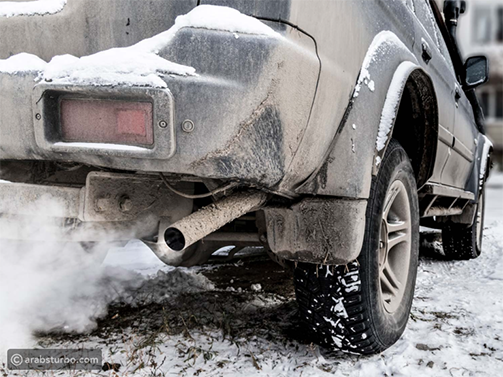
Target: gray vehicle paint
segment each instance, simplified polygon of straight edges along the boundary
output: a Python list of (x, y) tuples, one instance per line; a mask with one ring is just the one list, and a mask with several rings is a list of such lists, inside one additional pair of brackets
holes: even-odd
[[(133, 172), (164, 173), (225, 180), (233, 179), (287, 198), (305, 198), (316, 194), (340, 199), (335, 206), (342, 215), (335, 237), (358, 235), (345, 241), (346, 250), (327, 259), (335, 263), (349, 262), (358, 255), (363, 237), (364, 218), (349, 214), (360, 213), (369, 195), (372, 178), (386, 149), (376, 150), (379, 129), (385, 114), (391, 119), (388, 141), (392, 134), (400, 103), (387, 100), (413, 86), (418, 90), (418, 101), (425, 114), (424, 145), (433, 143), (432, 152), (423, 154), (422, 165), (432, 166), (419, 174), (421, 186), (427, 183), (442, 184), (477, 194), (479, 168), (487, 142), (476, 129), (471, 108), (458, 82), (444, 42), (427, 3), (423, 0), (327, 1), (282, 0), (278, 1), (202, 0), (201, 4), (227, 5), (258, 18), (283, 35), (283, 40), (243, 34), (237, 41), (232, 33), (184, 27), (159, 54), (169, 60), (196, 68), (199, 77), (165, 77), (172, 103), (168, 110), (169, 126), (166, 131), (156, 130), (165, 146), (150, 154), (89, 148), (58, 147), (47, 130), (58, 126), (51, 116), (48, 93), (86, 95), (123, 98), (129, 94), (124, 88), (75, 87), (62, 88), (46, 82), (34, 85), (35, 73), (11, 74), (0, 73), (0, 160), (70, 161)], [(86, 55), (108, 48), (129, 45), (168, 29), (177, 15), (185, 14), (196, 5), (196, 1), (174, 0), (165, 1), (113, 0), (102, 2), (94, 0), (70, 0), (62, 11), (54, 15), (0, 18), (0, 59), (23, 51), (36, 54), (47, 60), (58, 54)], [(322, 254), (305, 253), (304, 246), (298, 249), (278, 233), (270, 247), (291, 259), (318, 262), (328, 261)], [(138, 88), (140, 98), (158, 98), (164, 95), (153, 90)], [(182, 123), (188, 119), (194, 123), (194, 132), (182, 132)], [(284, 215), (285, 221), (298, 221), (298, 216)], [(431, 56), (427, 63), (423, 58), (425, 48)], [(274, 221), (268, 221), (270, 231), (274, 233)], [(460, 97), (456, 106), (457, 86)]]

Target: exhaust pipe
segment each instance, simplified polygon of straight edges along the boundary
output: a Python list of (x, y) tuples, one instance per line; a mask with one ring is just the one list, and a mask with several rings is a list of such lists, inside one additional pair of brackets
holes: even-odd
[(233, 194), (218, 201), (199, 210), (171, 225), (164, 233), (164, 239), (168, 247), (175, 251), (182, 251), (193, 244), (224, 226), (235, 219), (249, 212), (259, 209), (265, 204), (267, 197), (266, 193), (258, 191), (252, 192), (245, 192)]

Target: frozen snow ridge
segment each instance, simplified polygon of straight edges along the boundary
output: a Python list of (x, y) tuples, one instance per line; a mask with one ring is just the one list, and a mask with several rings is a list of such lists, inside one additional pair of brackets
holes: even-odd
[(53, 14), (57, 13), (63, 10), (68, 0), (36, 0), (38, 1), (10, 2), (1, 2), (0, 7), (0, 17), (29, 16)]
[(0, 60), (0, 72), (10, 74), (14, 74), (22, 72), (39, 72), (45, 69), (47, 63), (39, 57), (32, 54), (25, 53), (21, 53), (4, 60)]

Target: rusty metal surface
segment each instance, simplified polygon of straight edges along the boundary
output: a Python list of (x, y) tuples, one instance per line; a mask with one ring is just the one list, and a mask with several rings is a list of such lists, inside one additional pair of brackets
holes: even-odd
[(170, 225), (170, 229), (176, 229), (183, 234), (185, 241), (185, 248), (190, 246), (203, 238), (219, 229), (228, 223), (247, 213), (258, 209), (266, 202), (267, 194), (259, 190), (254, 192), (244, 192), (232, 194), (214, 203), (204, 207), (188, 216)]
[(175, 210), (180, 210), (188, 214), (192, 209), (192, 200), (179, 197), (166, 188), (158, 177), (100, 172), (92, 172), (87, 177), (82, 217), (84, 221), (130, 221), (141, 218), (152, 217), (157, 218), (168, 216)]
[[(211, 247), (206, 249), (204, 241), (200, 244), (195, 244), (233, 220), (249, 212), (257, 210), (266, 202), (268, 195), (260, 191), (247, 191), (232, 194), (189, 215), (175, 222), (161, 222), (157, 242), (143, 240), (146, 245), (166, 264), (178, 266), (180, 265), (187, 266), (206, 260), (214, 250), (212, 245), (220, 242), (218, 233), (215, 239), (210, 236), (207, 244)], [(183, 250), (172, 250), (165, 242), (165, 231), (173, 229), (183, 234)], [(247, 236), (245, 240), (239, 232), (234, 239), (230, 232), (226, 241), (239, 244), (258, 243), (258, 239), (252, 235), (252, 237)]]

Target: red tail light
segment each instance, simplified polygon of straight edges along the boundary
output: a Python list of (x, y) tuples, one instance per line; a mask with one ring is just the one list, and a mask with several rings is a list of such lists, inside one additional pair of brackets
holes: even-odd
[(153, 137), (152, 104), (148, 102), (136, 102), (108, 100), (62, 99), (60, 107), (62, 140), (68, 142), (106, 143), (132, 145), (153, 145)]

